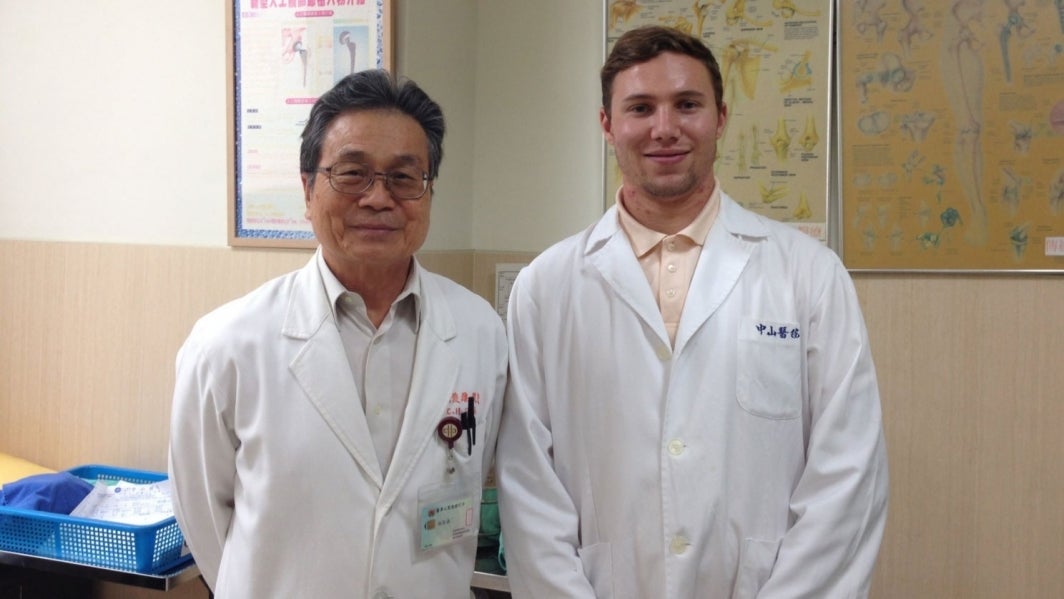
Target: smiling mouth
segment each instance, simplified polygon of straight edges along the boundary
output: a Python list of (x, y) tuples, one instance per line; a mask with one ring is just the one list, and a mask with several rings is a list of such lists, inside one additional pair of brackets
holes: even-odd
[(386, 229), (390, 230), (398, 228), (397, 226), (383, 222), (374, 222), (360, 222), (350, 223), (346, 226), (353, 228), (374, 229)]
[(399, 228), (386, 225), (372, 224), (354, 224), (352, 225), (348, 225), (348, 229), (351, 229), (357, 233), (361, 233), (373, 235), (379, 235), (388, 234), (397, 231)]
[(682, 161), (689, 153), (685, 151), (683, 152), (656, 152), (646, 153), (644, 156), (648, 159), (655, 162), (666, 164), (670, 164)]

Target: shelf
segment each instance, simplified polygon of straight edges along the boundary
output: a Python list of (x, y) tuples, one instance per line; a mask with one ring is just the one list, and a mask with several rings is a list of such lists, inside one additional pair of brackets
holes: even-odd
[(509, 592), (510, 590), (507, 577), (503, 575), (479, 572), (474, 572), (472, 580), (472, 587), (476, 589), (492, 590), (497, 591)]
[[(0, 551), (0, 564), (94, 580), (111, 582), (157, 590), (168, 591), (183, 583), (198, 577), (199, 571), (194, 562), (190, 561), (169, 571), (157, 574), (146, 574), (124, 571), (5, 551)], [(478, 589), (509, 592), (508, 579), (503, 575), (479, 572), (474, 572), (471, 587)]]
[(190, 559), (168, 571), (157, 574), (145, 574), (77, 563), (7, 551), (0, 551), (0, 564), (15, 567), (24, 568), (94, 580), (111, 582), (157, 590), (167, 591), (183, 583), (198, 577), (199, 571), (194, 562)]

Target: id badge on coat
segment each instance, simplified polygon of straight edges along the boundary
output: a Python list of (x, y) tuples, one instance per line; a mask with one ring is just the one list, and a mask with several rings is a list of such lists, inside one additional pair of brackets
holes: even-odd
[(476, 512), (476, 495), (473, 490), (478, 487), (479, 473), (475, 473), (472, 477), (458, 477), (452, 482), (421, 488), (418, 493), (419, 537), (419, 548), (424, 551), (452, 544), (466, 538), (476, 536), (479, 528), (479, 516)]

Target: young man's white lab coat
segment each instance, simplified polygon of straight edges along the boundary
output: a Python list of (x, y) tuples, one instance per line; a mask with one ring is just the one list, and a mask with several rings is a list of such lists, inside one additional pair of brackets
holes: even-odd
[(647, 279), (612, 207), (597, 224), (549, 249), (519, 274), (510, 298), (511, 378), (498, 453), (500, 504), (509, 578), (515, 597), (702, 599), (724, 598), (865, 597), (884, 527), (887, 496), (887, 469), (877, 384), (865, 329), (851, 280), (834, 253), (803, 233), (748, 212), (722, 194), (721, 210), (701, 252), (672, 347)]
[(400, 436), (386, 477), (381, 472), (352, 373), (334, 320), (315, 258), (305, 268), (277, 279), (200, 319), (179, 353), (173, 413), (170, 465), (178, 520), (201, 571), (219, 599), (278, 597), (348, 598), (427, 597), (468, 598), (477, 542), (476, 533), (455, 544), (427, 551), (419, 550), (418, 493), (445, 481), (448, 449), (435, 430), (453, 404), (451, 394), (476, 393), (477, 441), (470, 456), (465, 435), (453, 447), (457, 476), (477, 477), (473, 491), (479, 511), (480, 485), (492, 458), (506, 374), (506, 345), (501, 320), (487, 303), (455, 283), (419, 268), (423, 303), (412, 379)]

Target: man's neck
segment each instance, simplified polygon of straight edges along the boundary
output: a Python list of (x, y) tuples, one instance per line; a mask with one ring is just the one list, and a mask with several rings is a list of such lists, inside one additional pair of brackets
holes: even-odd
[(394, 302), (406, 286), (410, 271), (413, 267), (413, 258), (406, 262), (387, 266), (375, 265), (348, 265), (342, 270), (329, 263), (327, 258), (326, 262), (337, 279), (346, 289), (359, 295), (365, 304), (368, 317), (375, 326), (380, 326)]
[(666, 200), (652, 199), (645, 196), (637, 197), (642, 192), (624, 187), (619, 197), (629, 214), (642, 225), (654, 231), (668, 235), (678, 233), (695, 220), (712, 196), (713, 186), (706, 190), (697, 190), (685, 197)]

